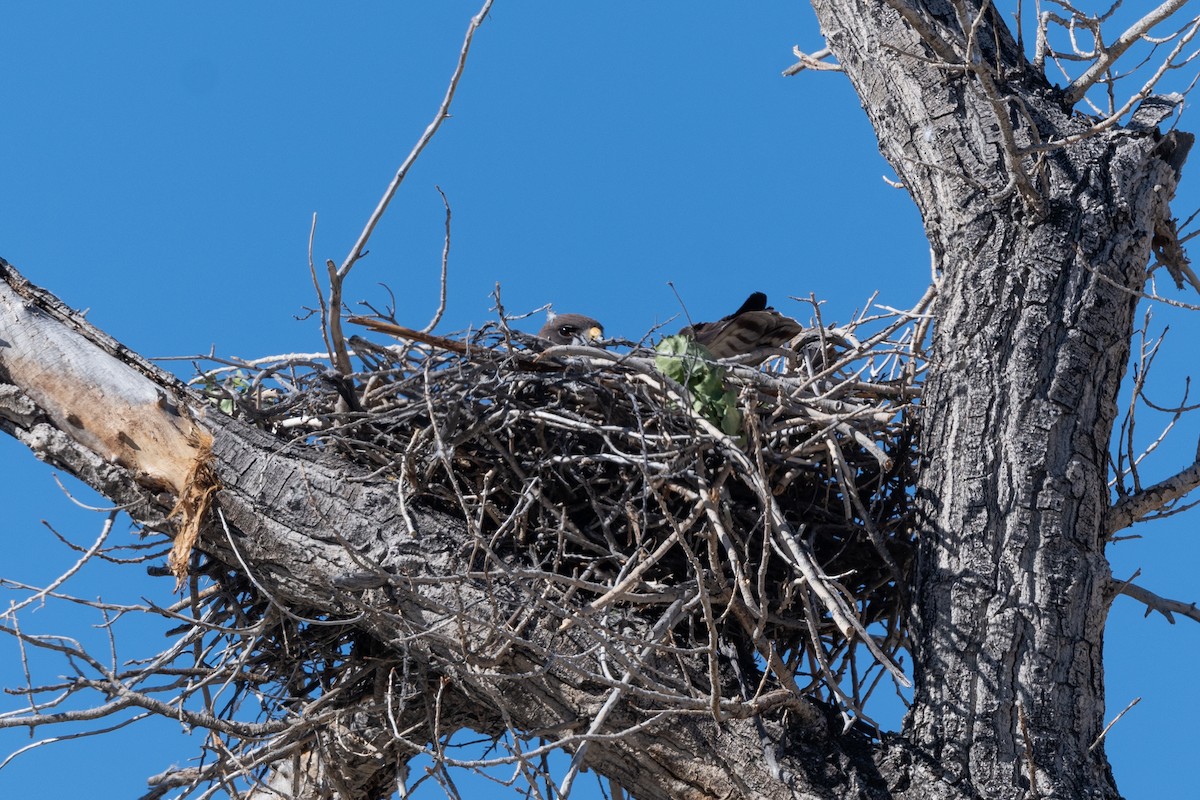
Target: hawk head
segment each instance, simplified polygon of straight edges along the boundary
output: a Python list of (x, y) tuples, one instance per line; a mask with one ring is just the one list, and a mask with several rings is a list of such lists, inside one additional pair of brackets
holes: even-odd
[(566, 345), (595, 346), (604, 336), (603, 326), (595, 319), (579, 314), (555, 314), (551, 313), (546, 323), (537, 335), (554, 345)]
[(679, 334), (693, 338), (698, 343), (706, 347), (715, 359), (744, 355), (767, 348), (778, 348), (788, 343), (804, 330), (798, 322), (781, 314), (767, 305), (767, 296), (761, 292), (753, 292), (735, 312), (715, 322), (699, 323), (684, 328)]

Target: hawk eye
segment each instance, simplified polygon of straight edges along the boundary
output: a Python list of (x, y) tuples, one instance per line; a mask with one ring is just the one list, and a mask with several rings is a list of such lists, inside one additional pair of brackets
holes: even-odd
[(570, 337), (574, 332), (573, 326), (568, 325), (564, 325), (560, 327), (559, 331), (563, 336)]

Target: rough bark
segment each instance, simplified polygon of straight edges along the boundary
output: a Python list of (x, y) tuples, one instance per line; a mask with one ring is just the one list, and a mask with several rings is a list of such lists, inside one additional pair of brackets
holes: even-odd
[[(992, 798), (1027, 796), (1117, 797), (1102, 747), (1091, 749), (1104, 725), (1102, 646), (1109, 571), (1104, 557), (1107, 456), (1118, 388), (1128, 357), (1137, 292), (1143, 286), (1155, 225), (1165, 218), (1177, 178), (1175, 139), (1113, 128), (1044, 154), (1014, 159), (1003, 138), (1006, 125), (1022, 148), (1084, 131), (1088, 122), (1070, 114), (1059, 94), (1031, 69), (995, 13), (968, 2), (966, 19), (981, 19), (972, 48), (948, 2), (814, 1), (828, 41), (859, 93), (886, 155), (919, 205), (941, 275), (933, 364), (926, 390), (921, 452), (928, 454), (918, 488), (922, 543), (914, 594), (915, 703), (904, 732), (969, 794)], [(1021, 196), (1018, 183), (1026, 178), (1036, 191), (1039, 208)], [(923, 27), (920, 34), (894, 9), (902, 7)], [(975, 56), (983, 71), (964, 68)]]

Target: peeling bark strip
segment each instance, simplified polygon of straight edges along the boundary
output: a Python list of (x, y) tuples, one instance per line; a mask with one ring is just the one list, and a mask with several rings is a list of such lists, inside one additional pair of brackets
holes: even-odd
[(177, 395), (161, 383), (162, 372), (153, 371), (159, 382), (129, 363), (140, 364), (128, 351), (106, 337), (84, 335), (92, 328), (80, 326), (78, 317), (53, 296), (31, 285), (0, 259), (0, 368), (6, 381), (18, 387), (54, 427), (107, 462), (128, 470), (139, 485), (154, 492), (168, 492), (178, 498), (171, 516), (181, 515), (180, 532), (171, 566), (178, 579), (186, 574), (188, 556), (218, 485), (211, 467), (211, 435), (197, 422)]
[(172, 573), (177, 578), (176, 591), (180, 589), (188, 573), (188, 561), (206, 520), (214, 498), (221, 486), (215, 467), (215, 458), (212, 451), (213, 437), (198, 427), (195, 434), (189, 438), (194, 446), (195, 454), (182, 490), (175, 505), (170, 512), (170, 518), (180, 517), (169, 564)]

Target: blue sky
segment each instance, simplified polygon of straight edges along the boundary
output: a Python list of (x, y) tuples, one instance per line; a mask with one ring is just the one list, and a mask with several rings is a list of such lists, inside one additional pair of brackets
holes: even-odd
[[(680, 312), (671, 281), (696, 320), (730, 312), (751, 290), (766, 290), (776, 306), (806, 319), (804, 307), (786, 298), (817, 295), (827, 321), (846, 320), (875, 290), (888, 306), (911, 305), (929, 282), (928, 250), (909, 196), (882, 180), (892, 176), (848, 81), (834, 73), (781, 78), (795, 44), (810, 52), (823, 46), (809, 6), (796, 0), (741, 4), (501, 2), (478, 35), (450, 119), (410, 174), (349, 283), (347, 301), (387, 302), (385, 283), (397, 294), (398, 318), (422, 326), (436, 309), (444, 211), (435, 184), (445, 190), (454, 211), (448, 309), (441, 332), (493, 319), (491, 292), (498, 281), (509, 312), (553, 306), (600, 317), (610, 334), (634, 338)], [(145, 356), (219, 353), (243, 357), (321, 349), (319, 329), (303, 310), (314, 302), (305, 253), (313, 213), (317, 214), (315, 258), (342, 261), (395, 169), (433, 116), (477, 2), (433, 3), (89, 4), (7, 4), (0, 9), (6, 44), (0, 99), (5, 115), (0, 172), (0, 255), (73, 306), (89, 308), (89, 320)], [(1116, 602), (1107, 638), (1110, 718), (1136, 696), (1144, 698), (1109, 735), (1109, 752), (1120, 787), (1129, 798), (1177, 796), (1190, 789), (1191, 721), (1200, 709), (1192, 668), (1200, 652), (1200, 626), (1185, 620), (1173, 627), (1123, 598)], [(200, 736), (156, 722), (104, 738), (39, 747), (0, 770), (0, 794), (127, 798), (143, 792), (144, 778), (190, 757)], [(35, 583), (52, 578), (75, 558), (38, 523), (43, 518), (75, 542), (91, 542), (101, 520), (71, 507), (48, 470), (9, 438), (1, 438), (4, 574)], [(1113, 548), (1114, 571), (1170, 598), (1197, 600), (1200, 545), (1186, 515), (1141, 531), (1146, 537)], [(1154, 399), (1177, 403), (1194, 358), (1195, 315), (1157, 308), (1155, 329), (1171, 324)], [(170, 599), (170, 584), (128, 569), (106, 568), (74, 578), (67, 589), (112, 600)], [(1143, 468), (1151, 483), (1192, 461), (1198, 427), (1187, 420)], [(66, 627), (72, 618), (50, 604), (25, 621), (43, 632), (101, 633)], [(0, 684), (20, 682), (20, 658), (11, 642), (0, 641)], [(1200, 205), (1190, 166), (1174, 211), (1183, 218)], [(0, 755), (29, 743), (22, 732), (0, 730)]]

